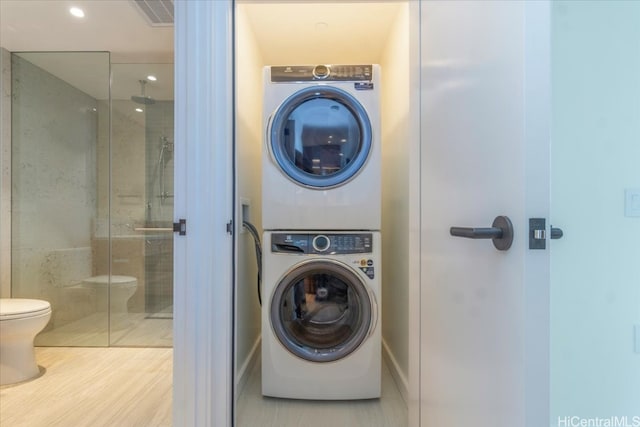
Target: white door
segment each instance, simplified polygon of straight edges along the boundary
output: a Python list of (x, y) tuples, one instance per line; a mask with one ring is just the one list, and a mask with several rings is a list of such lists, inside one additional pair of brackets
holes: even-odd
[[(531, 253), (528, 249), (528, 217), (547, 217), (548, 161), (544, 147), (548, 145), (548, 74), (543, 71), (549, 59), (548, 43), (548, 5), (543, 2), (452, 2), (426, 1), (421, 3), (421, 315), (421, 382), (420, 417), (422, 426), (464, 426), (485, 427), (542, 426), (546, 424), (547, 364), (544, 356), (548, 345), (545, 268), (548, 269), (548, 250)], [(490, 239), (473, 239), (451, 236), (450, 227), (490, 228), (497, 216), (508, 216), (515, 232), (509, 250), (498, 250)], [(542, 158), (542, 167), (533, 163)]]
[[(422, 426), (472, 426), (476, 427), (618, 425), (627, 427), (640, 425), (640, 189), (640, 3), (599, 1), (517, 2), (426, 2), (421, 7), (422, 192), (421, 375), (420, 417)], [(497, 251), (489, 240), (474, 240), (450, 236), (450, 226), (489, 227), (496, 215), (510, 216), (514, 229), (514, 242), (508, 251)], [(545, 231), (545, 249), (529, 249), (531, 237), (541, 236)], [(528, 227), (531, 218), (546, 219), (538, 235)], [(551, 226), (565, 231), (561, 240), (557, 232)]]
[(174, 154), (175, 176), (175, 221), (186, 218), (186, 236), (174, 235), (174, 315), (173, 426), (232, 426), (232, 310), (233, 304), (232, 291), (233, 239), (226, 226), (233, 217), (233, 115), (233, 64), (232, 1), (212, 1), (175, 2), (175, 149)]

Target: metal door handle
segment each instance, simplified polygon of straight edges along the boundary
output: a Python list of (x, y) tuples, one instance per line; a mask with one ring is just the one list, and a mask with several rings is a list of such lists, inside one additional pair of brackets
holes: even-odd
[(509, 249), (513, 241), (513, 227), (510, 219), (506, 216), (499, 216), (494, 219), (491, 227), (486, 228), (464, 227), (450, 227), (450, 233), (452, 236), (476, 239), (492, 239), (494, 246), (499, 250), (505, 251)]

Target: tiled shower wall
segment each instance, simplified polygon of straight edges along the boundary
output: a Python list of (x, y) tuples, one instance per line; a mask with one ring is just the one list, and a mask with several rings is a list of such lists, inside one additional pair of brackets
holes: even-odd
[(11, 252), (11, 148), (11, 54), (5, 48), (0, 48), (0, 297), (7, 298), (11, 296), (10, 272)]
[(52, 326), (58, 326), (96, 310), (87, 300), (76, 301), (74, 292), (69, 287), (92, 275), (91, 241), (97, 205), (96, 174), (98, 112), (96, 100), (18, 56), (12, 55), (12, 297), (42, 298), (51, 302), (53, 309)]
[[(173, 220), (174, 191), (173, 182), (174, 169), (173, 154), (174, 132), (174, 101), (159, 101), (146, 107), (146, 183), (147, 221), (149, 225), (156, 227), (171, 227)], [(172, 309), (173, 299), (173, 233), (150, 233), (145, 240), (145, 270), (146, 274), (145, 303), (146, 311), (150, 313), (167, 312)]]

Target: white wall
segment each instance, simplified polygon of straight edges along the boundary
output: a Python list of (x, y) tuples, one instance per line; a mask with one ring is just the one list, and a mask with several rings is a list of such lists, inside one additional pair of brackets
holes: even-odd
[(640, 355), (633, 349), (633, 324), (640, 324), (640, 217), (624, 217), (625, 188), (640, 188), (640, 2), (586, 2), (555, 2), (552, 8), (552, 191), (551, 212), (552, 223), (565, 231), (564, 239), (552, 242), (551, 325), (552, 334), (551, 357), (551, 423), (556, 426), (558, 417), (573, 416), (585, 417), (640, 416)]
[(236, 218), (238, 235), (237, 242), (236, 316), (236, 374), (242, 376), (248, 364), (251, 352), (261, 335), (260, 310), (257, 294), (257, 267), (253, 238), (242, 228), (242, 203), (249, 203), (249, 221), (262, 233), (261, 190), (262, 117), (262, 95), (263, 91), (262, 76), (263, 61), (255, 37), (247, 20), (243, 8), (240, 4), (236, 9), (236, 71), (237, 84), (236, 105), (236, 138), (237, 214)]
[(382, 78), (381, 85), (382, 149), (382, 243), (383, 247), (382, 286), (382, 326), (383, 344), (391, 359), (393, 369), (397, 372), (402, 391), (406, 398), (409, 357), (409, 309), (409, 236), (410, 226), (409, 219), (410, 197), (409, 168), (412, 144), (410, 130), (410, 120), (409, 17), (409, 8), (407, 4), (399, 11), (389, 35), (381, 62)]

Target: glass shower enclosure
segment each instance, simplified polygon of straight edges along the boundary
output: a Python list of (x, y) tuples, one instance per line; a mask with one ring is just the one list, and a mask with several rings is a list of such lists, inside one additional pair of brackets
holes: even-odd
[(173, 254), (171, 225), (173, 214), (173, 64), (111, 64), (109, 52), (30, 52), (11, 54), (12, 112), (11, 131), (12, 171), (11, 175), (12, 231), (11, 256), (12, 297), (45, 299), (51, 302), (53, 312), (51, 322), (36, 339), (37, 346), (172, 346)]

